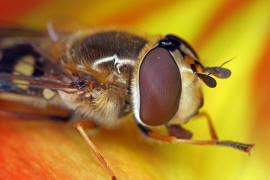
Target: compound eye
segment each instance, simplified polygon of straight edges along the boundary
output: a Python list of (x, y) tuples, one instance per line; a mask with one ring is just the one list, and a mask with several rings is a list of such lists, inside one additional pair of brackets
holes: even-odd
[(140, 107), (139, 111), (140, 119), (147, 125), (157, 126), (166, 124), (176, 113), (178, 109), (180, 98), (182, 86), (181, 81), (181, 77), (180, 72), (177, 65), (174, 60), (169, 51), (163, 48), (157, 47), (148, 52), (142, 61), (139, 72), (139, 81), (140, 103)]

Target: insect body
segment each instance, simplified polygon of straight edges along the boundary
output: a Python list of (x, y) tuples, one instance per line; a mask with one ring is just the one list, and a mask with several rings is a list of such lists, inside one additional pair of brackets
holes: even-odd
[[(115, 176), (83, 129), (92, 127), (91, 123), (100, 126), (113, 128), (116, 124), (120, 123), (119, 119), (128, 114), (133, 113), (137, 124), (141, 131), (148, 137), (162, 141), (203, 145), (220, 145), (233, 147), (246, 152), (250, 151), (253, 145), (226, 141), (219, 141), (217, 135), (207, 114), (198, 112), (203, 103), (203, 96), (201, 88), (201, 81), (212, 88), (216, 86), (216, 82), (210, 75), (222, 78), (230, 77), (230, 71), (222, 67), (205, 67), (201, 64), (195, 51), (183, 40), (174, 35), (160, 36), (143, 36), (130, 31), (114, 29), (81, 29), (71, 32), (59, 32), (50, 25), (48, 37), (47, 33), (13, 29), (8, 31), (3, 29), (0, 33), (0, 48), (1, 52), (0, 71), (0, 99), (19, 102), (24, 104), (31, 105), (51, 117), (70, 117), (84, 122), (75, 122), (75, 126), (104, 166), (111, 177), (115, 180)], [(190, 140), (192, 134), (180, 126), (196, 115), (203, 115), (207, 117), (212, 140)], [(165, 126), (168, 130), (168, 135), (160, 135), (151, 129), (157, 126)], [(22, 95), (29, 98), (17, 98)]]

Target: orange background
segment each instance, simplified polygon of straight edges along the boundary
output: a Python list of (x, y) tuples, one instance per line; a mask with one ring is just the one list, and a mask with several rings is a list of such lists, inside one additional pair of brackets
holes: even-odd
[[(120, 130), (112, 131), (102, 130), (94, 132), (93, 139), (112, 167), (119, 179), (244, 179), (269, 179), (270, 154), (268, 149), (270, 137), (270, 70), (270, 0), (219, 0), (192, 0), (188, 1), (162, 0), (99, 1), (95, 0), (88, 1), (80, 0), (73, 1), (59, 0), (12, 0), (6, 1), (0, 0), (0, 21), (2, 25), (15, 26), (23, 26), (31, 28), (44, 29), (50, 19), (72, 17), (96, 26), (117, 25), (122, 25), (139, 28), (149, 33), (173, 33), (187, 40), (196, 50), (200, 56), (203, 64), (212, 66), (219, 65), (232, 58), (235, 59), (225, 66), (232, 70), (232, 77), (227, 80), (218, 80), (218, 87), (211, 89), (204, 87), (205, 101), (204, 109), (211, 115), (220, 138), (255, 143), (256, 147), (250, 157), (243, 153), (226, 148), (212, 147), (200, 147), (189, 145), (175, 145), (150, 143), (142, 138), (132, 123), (129, 123)], [(85, 144), (74, 129), (64, 124), (40, 121), (28, 121), (2, 116), (0, 120), (0, 179), (109, 179), (106, 174), (95, 158), (89, 152)], [(208, 138), (206, 124), (202, 121), (194, 121), (187, 125), (194, 133), (196, 138)]]

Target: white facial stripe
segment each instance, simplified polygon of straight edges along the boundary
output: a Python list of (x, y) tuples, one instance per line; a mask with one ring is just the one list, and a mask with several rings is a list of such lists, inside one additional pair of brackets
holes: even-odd
[(140, 107), (140, 94), (139, 79), (139, 75), (140, 65), (142, 64), (140, 64), (138, 69), (137, 78), (134, 79), (135, 83), (134, 81), (135, 84), (133, 84), (133, 100), (134, 108), (133, 112), (134, 110), (134, 115), (139, 124), (144, 125), (142, 126), (150, 127), (150, 126), (145, 124), (141, 119), (140, 116), (140, 111), (139, 113)]
[(138, 65), (137, 74), (136, 73), (134, 78), (133, 76), (133, 80), (132, 84), (133, 83), (132, 87), (133, 97), (132, 95), (133, 101), (133, 107), (134, 105), (133, 109), (134, 115), (138, 123), (144, 126), (148, 126), (147, 125), (143, 123), (141, 119), (139, 114), (141, 113), (139, 113), (140, 107), (140, 94), (139, 79), (140, 75), (139, 77), (140, 67), (142, 62), (145, 56), (148, 52), (142, 57), (143, 58), (137, 61), (140, 61), (140, 64)]

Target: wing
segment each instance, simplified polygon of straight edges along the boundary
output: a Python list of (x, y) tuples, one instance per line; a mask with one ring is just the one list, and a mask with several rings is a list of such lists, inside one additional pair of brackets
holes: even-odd
[(10, 111), (25, 112), (40, 114), (59, 115), (63, 116), (69, 114), (69, 111), (63, 106), (59, 97), (57, 97), (57, 90), (62, 89), (69, 88), (70, 85), (61, 81), (65, 75), (64, 70), (57, 64), (51, 58), (49, 46), (51, 43), (51, 39), (46, 37), (46, 33), (30, 30), (13, 28), (13, 29), (0, 28), (0, 105), (0, 110)]

